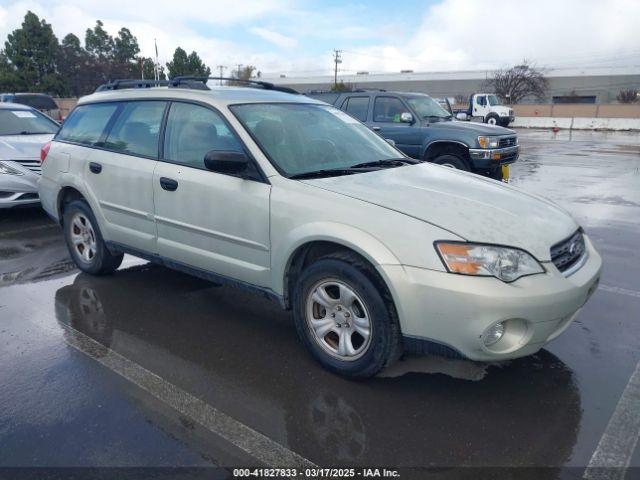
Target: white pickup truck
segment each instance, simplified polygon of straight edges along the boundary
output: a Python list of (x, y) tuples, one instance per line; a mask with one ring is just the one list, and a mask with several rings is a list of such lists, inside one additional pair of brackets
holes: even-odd
[(466, 110), (458, 109), (453, 112), (458, 120), (474, 120), (493, 125), (498, 125), (506, 127), (515, 119), (513, 110), (507, 106), (502, 105), (497, 95), (489, 93), (475, 93), (470, 96), (468, 106)]

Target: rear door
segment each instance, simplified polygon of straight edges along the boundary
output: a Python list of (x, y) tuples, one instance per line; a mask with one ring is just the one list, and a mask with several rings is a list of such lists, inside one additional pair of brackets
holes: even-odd
[[(368, 125), (386, 139), (392, 139), (398, 148), (410, 157), (418, 158), (420, 154), (420, 150), (423, 140), (420, 129), (420, 123), (411, 110), (399, 97), (387, 95), (377, 95), (374, 100), (372, 117), (372, 121)], [(405, 123), (401, 122), (401, 114), (406, 112), (411, 113), (414, 117), (414, 123)]]
[(152, 181), (159, 150), (160, 129), (167, 102), (155, 100), (124, 102), (106, 107), (96, 105), (89, 106), (95, 108), (117, 108), (101, 138), (90, 152), (85, 162), (84, 175), (87, 184), (97, 199), (106, 222), (106, 238), (144, 252), (154, 252), (156, 243), (156, 230), (153, 216), (154, 210)]
[(268, 286), (270, 267), (269, 206), (271, 189), (268, 183), (210, 171), (205, 168), (204, 156), (210, 150), (243, 151), (243, 145), (219, 112), (211, 107), (183, 102), (172, 102), (167, 119), (162, 160), (158, 164), (154, 174), (153, 185), (158, 236), (157, 247), (160, 255), (181, 264), (257, 285)]

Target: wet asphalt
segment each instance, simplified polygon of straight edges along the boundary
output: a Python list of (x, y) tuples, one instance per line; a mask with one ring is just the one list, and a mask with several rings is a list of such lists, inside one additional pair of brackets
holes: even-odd
[[(512, 184), (555, 200), (579, 219), (605, 260), (601, 286), (569, 329), (536, 355), (495, 366), (434, 357), (405, 359), (383, 377), (352, 382), (326, 372), (310, 358), (297, 339), (290, 315), (266, 300), (127, 257), (115, 276), (95, 277), (78, 273), (69, 259), (60, 231), (37, 208), (0, 212), (0, 467), (261, 465), (259, 461), (219, 431), (204, 426), (167, 403), (154, 390), (145, 389), (105, 365), (104, 357), (124, 358), (160, 379), (317, 465), (433, 466), (517, 466), (572, 467), (580, 474), (590, 460), (640, 359), (640, 135), (632, 133), (519, 131), (522, 157), (511, 169)], [(92, 356), (74, 346), (70, 337), (78, 333), (100, 347)], [(640, 447), (630, 457), (631, 467), (640, 467)], [(640, 399), (635, 398), (635, 414), (640, 416)], [(562, 476), (562, 470), (549, 470), (551, 477)], [(630, 469), (626, 478), (635, 478), (639, 471)]]

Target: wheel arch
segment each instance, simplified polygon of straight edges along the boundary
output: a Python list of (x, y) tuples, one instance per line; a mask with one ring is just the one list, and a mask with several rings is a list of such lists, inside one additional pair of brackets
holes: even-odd
[(363, 231), (343, 225), (336, 226), (345, 233), (345, 228), (351, 235), (340, 235), (328, 233), (324, 225), (324, 233), (299, 236), (281, 257), (283, 261), (279, 263), (281, 267), (273, 271), (274, 283), (281, 292), (285, 308), (291, 308), (291, 296), (296, 279), (305, 267), (316, 259), (331, 253), (340, 252), (350, 252), (357, 256), (367, 263), (389, 293), (393, 290), (388, 287), (388, 280), (381, 269), (375, 268), (379, 265), (388, 264), (400, 265), (400, 262), (390, 250), (378, 240)]
[(470, 166), (471, 166), (471, 160), (469, 152), (470, 147), (461, 141), (447, 140), (436, 140), (426, 145), (422, 158), (426, 161), (431, 162), (441, 155), (446, 154), (452, 154), (458, 156)]

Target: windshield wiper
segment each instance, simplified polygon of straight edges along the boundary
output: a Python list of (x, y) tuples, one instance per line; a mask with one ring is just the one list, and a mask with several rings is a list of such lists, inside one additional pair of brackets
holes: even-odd
[(324, 169), (296, 174), (290, 176), (287, 178), (294, 179), (300, 179), (311, 178), (324, 177), (346, 175), (358, 173), (363, 173), (373, 171), (376, 169), (368, 168), (348, 167), (346, 168)]
[(447, 116), (430, 115), (426, 115), (422, 117), (427, 120), (433, 119), (444, 120), (449, 120), (453, 117), (451, 115)]
[(410, 164), (416, 164), (421, 162), (410, 158), (395, 158), (393, 159), (386, 159), (362, 163), (354, 165), (350, 168), (380, 167), (384, 167), (387, 166), (391, 167), (402, 166)]

